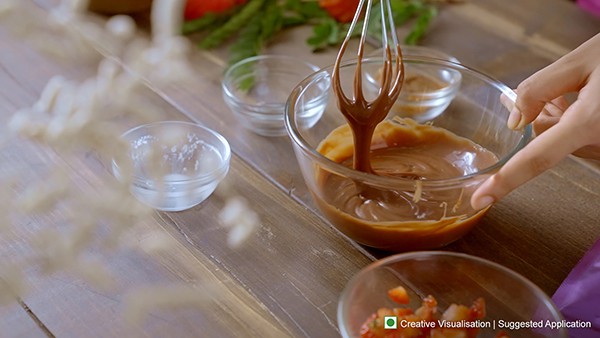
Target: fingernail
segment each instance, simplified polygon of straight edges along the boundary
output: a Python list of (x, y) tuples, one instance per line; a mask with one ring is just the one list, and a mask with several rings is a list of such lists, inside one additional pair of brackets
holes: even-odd
[(527, 125), (527, 121), (525, 119), (521, 119), (516, 128), (516, 130), (518, 130), (522, 129)]
[(490, 205), (495, 201), (493, 197), (491, 196), (483, 196), (475, 201), (474, 201), (473, 205), (472, 205), (474, 209), (479, 210), (484, 208)]
[(522, 122), (522, 117), (521, 113), (517, 107), (514, 107), (511, 112), (507, 121), (507, 124), (508, 128), (513, 129), (517, 129), (518, 127)]

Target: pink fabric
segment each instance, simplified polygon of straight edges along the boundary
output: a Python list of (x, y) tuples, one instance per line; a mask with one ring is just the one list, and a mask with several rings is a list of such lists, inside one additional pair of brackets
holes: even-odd
[(569, 337), (574, 338), (596, 338), (600, 337), (600, 240), (598, 240), (590, 250), (585, 255), (571, 272), (553, 296), (553, 300), (567, 321), (580, 321), (591, 322), (592, 327), (588, 329), (569, 329)]
[(582, 8), (600, 17), (600, 0), (577, 0), (577, 4)]

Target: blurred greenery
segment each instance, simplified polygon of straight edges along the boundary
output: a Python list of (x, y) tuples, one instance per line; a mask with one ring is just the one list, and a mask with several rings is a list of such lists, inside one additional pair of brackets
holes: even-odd
[[(268, 42), (281, 30), (300, 25), (312, 25), (312, 34), (306, 41), (307, 45), (314, 51), (319, 51), (329, 47), (339, 45), (343, 40), (351, 24), (338, 22), (319, 6), (318, 1), (295, 0), (250, 0), (246, 3), (225, 13), (216, 14), (211, 13), (195, 20), (185, 22), (183, 28), (184, 34), (197, 33), (204, 33), (202, 38), (198, 44), (199, 48), (213, 48), (230, 41), (228, 63), (232, 64), (243, 59), (260, 54)], [(411, 24), (409, 32), (404, 38), (404, 43), (409, 45), (416, 44), (426, 33), (432, 21), (437, 15), (437, 5), (451, 0), (390, 0), (395, 24), (399, 26)], [(380, 4), (379, 0), (374, 6), (368, 29), (369, 36), (378, 37), (382, 34)], [(362, 20), (351, 34), (359, 37), (362, 25)]]

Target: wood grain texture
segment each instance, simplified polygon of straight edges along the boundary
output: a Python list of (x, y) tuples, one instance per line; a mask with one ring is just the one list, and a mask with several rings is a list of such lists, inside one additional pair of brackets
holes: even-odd
[[(178, 244), (177, 251), (152, 259), (132, 252), (94, 253), (105, 258), (115, 275), (118, 286), (116, 290), (98, 290), (79, 278), (66, 274), (44, 277), (34, 271), (26, 277), (33, 288), (23, 301), (47, 326), (51, 334), (62, 337), (95, 336), (163, 336), (167, 334), (178, 336), (262, 336), (266, 337), (336, 335), (335, 314), (338, 296), (348, 279), (359, 269), (371, 261), (362, 251), (327, 225), (318, 217), (307, 211), (272, 183), (243, 164), (235, 155), (230, 176), (239, 180), (235, 185), (243, 196), (252, 196), (252, 207), (264, 216), (261, 234), (242, 251), (234, 252), (226, 246), (226, 231), (218, 226), (216, 215), (224, 202), (215, 198), (188, 212), (175, 214), (157, 214), (156, 223), (144, 225), (148, 232), (159, 230), (170, 232)], [(220, 296), (213, 306), (201, 311), (176, 311), (172, 313), (156, 313), (141, 327), (129, 327), (122, 319), (124, 297), (131, 288), (152, 283), (184, 282), (195, 283), (197, 276), (220, 287)], [(31, 105), (36, 99), (48, 78), (54, 73), (60, 73), (71, 79), (84, 79), (94, 70), (87, 68), (65, 67), (48, 60), (26, 47), (12, 49), (20, 54), (19, 58), (8, 57), (0, 59), (4, 70), (2, 86), (14, 92), (13, 101), (2, 103), (7, 107), (2, 117), (5, 122), (15, 109)], [(21, 168), (33, 179), (40, 176), (47, 167), (57, 164), (71, 166), (77, 174), (76, 184), (89, 191), (95, 186), (101, 185), (107, 174), (106, 159), (100, 159), (92, 152), (80, 158), (63, 157), (59, 152), (16, 139), (2, 155), (3, 169)], [(57, 219), (50, 217), (32, 217), (18, 222), (31, 225), (17, 234), (11, 245), (5, 246), (7, 255), (29, 255), (32, 249), (24, 247), (24, 240), (46, 227), (56, 226)], [(180, 113), (158, 97), (148, 98), (164, 110), (164, 119), (186, 119)], [(2, 36), (6, 46), (17, 43), (8, 36)], [(31, 64), (49, 71), (31, 72)], [(313, 288), (316, 281), (323, 285), (322, 289)]]
[(16, 302), (12, 304), (5, 304), (0, 307), (0, 335), (3, 337), (30, 337), (34, 338), (39, 337), (48, 337), (48, 333), (43, 323), (22, 303)]
[[(445, 249), (467, 252), (491, 259), (514, 269), (531, 279), (550, 295), (586, 250), (600, 234), (597, 209), (588, 207), (600, 201), (598, 194), (592, 193), (600, 188), (597, 172), (580, 167), (573, 158), (567, 158), (558, 166), (516, 191), (496, 206), (473, 233)], [(525, 78), (576, 47), (600, 29), (600, 21), (569, 3), (561, 1), (525, 1), (517, 7), (499, 9), (500, 4), (492, 1), (469, 1), (464, 4), (445, 7), (424, 41), (425, 45), (443, 50), (458, 57), (463, 63), (489, 74), (513, 86)], [(225, 128), (224, 132), (240, 156), (309, 208), (316, 211), (297, 168), (280, 166), (294, 160), (289, 140), (265, 138), (244, 130), (222, 102), (214, 101), (208, 106), (202, 104), (206, 97), (218, 97), (220, 90), (216, 85), (224, 68), (225, 49), (211, 51), (211, 57), (207, 57), (205, 52), (198, 55), (199, 71), (210, 80), (203, 79), (193, 86), (193, 92), (187, 88), (172, 88), (164, 93), (193, 119), (217, 128)], [(336, 56), (334, 50), (318, 54), (311, 54), (305, 45), (298, 42), (305, 40), (309, 33), (305, 27), (286, 32), (269, 48), (269, 53), (295, 55), (321, 66), (331, 64)], [(571, 31), (565, 23), (564, 29), (556, 30), (551, 20), (583, 22)], [(369, 249), (377, 258), (391, 254)], [(549, 259), (557, 254), (561, 264)], [(531, 13), (541, 12), (546, 15), (532, 17)], [(203, 63), (214, 63), (213, 69)], [(504, 249), (510, 242), (511, 250)]]

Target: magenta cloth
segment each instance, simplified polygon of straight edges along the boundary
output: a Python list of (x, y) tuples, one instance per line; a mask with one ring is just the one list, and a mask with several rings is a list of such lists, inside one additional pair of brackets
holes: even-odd
[(600, 17), (600, 0), (577, 0), (577, 4), (582, 8)]
[(594, 245), (577, 264), (567, 277), (553, 296), (553, 300), (567, 321), (586, 321), (592, 323), (592, 328), (588, 329), (569, 329), (569, 336), (572, 338), (596, 338), (600, 337), (600, 239)]

